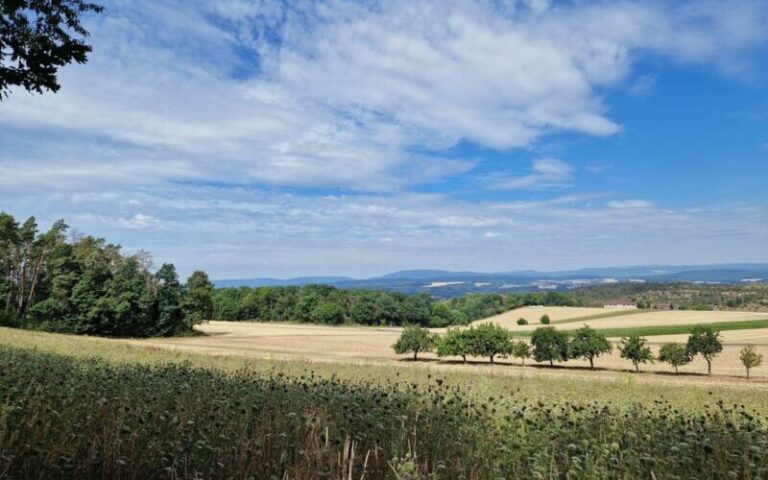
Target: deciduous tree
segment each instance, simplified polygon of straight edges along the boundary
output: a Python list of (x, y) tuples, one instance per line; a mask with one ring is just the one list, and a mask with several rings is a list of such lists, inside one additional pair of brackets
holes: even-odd
[(586, 325), (574, 331), (571, 337), (571, 356), (574, 358), (583, 358), (588, 360), (590, 364), (590, 369), (594, 369), (594, 359), (603, 354), (611, 352), (612, 346), (604, 334), (597, 331)]
[(538, 362), (549, 361), (551, 367), (554, 365), (554, 361), (567, 361), (570, 356), (569, 340), (566, 332), (557, 330), (553, 327), (538, 327), (532, 334), (531, 339), (531, 343), (533, 347), (533, 359)]
[(746, 372), (746, 378), (749, 379), (750, 377), (750, 370), (761, 365), (763, 360), (762, 354), (757, 353), (756, 349), (752, 345), (748, 345), (740, 351), (740, 359), (745, 368)]
[(688, 352), (687, 348), (684, 345), (676, 343), (667, 343), (662, 346), (659, 351), (658, 360), (669, 364), (674, 367), (676, 374), (679, 374), (679, 367), (690, 363), (692, 359)]
[(619, 347), (621, 357), (630, 360), (635, 367), (636, 371), (639, 371), (639, 364), (644, 363), (653, 362), (653, 356), (650, 347), (646, 346), (647, 341), (646, 339), (636, 335), (632, 335), (628, 337), (622, 338)]
[(470, 348), (469, 340), (472, 332), (469, 329), (465, 330), (458, 328), (449, 328), (445, 333), (437, 338), (435, 348), (436, 352), (439, 357), (456, 356), (460, 356), (466, 364)]
[(494, 324), (481, 324), (471, 330), (469, 342), (471, 356), (488, 357), (492, 365), (496, 356), (505, 356), (509, 354), (511, 350), (511, 338), (509, 330), (501, 326)]
[(723, 350), (723, 344), (721, 339), (720, 332), (708, 326), (699, 325), (693, 328), (693, 330), (687, 341), (687, 349), (690, 356), (693, 357), (700, 353), (707, 362), (708, 370), (708, 375), (711, 375), (711, 368), (713, 359)]
[(532, 352), (531, 346), (527, 342), (523, 341), (515, 341), (512, 345), (512, 356), (516, 358), (520, 358), (522, 362), (522, 365), (525, 365), (525, 359), (531, 358)]
[(434, 345), (434, 336), (430, 331), (423, 327), (416, 325), (404, 327), (400, 337), (392, 347), (397, 354), (413, 353), (413, 361), (417, 360), (418, 353), (423, 352), (431, 351)]
[(79, 0), (0, 0), (0, 100), (8, 95), (12, 87), (19, 86), (31, 92), (41, 93), (45, 90), (56, 92), (60, 87), (57, 76), (59, 68), (72, 62), (85, 63), (92, 47), (84, 42), (89, 33), (82, 24), (82, 16), (90, 12), (100, 13), (104, 8), (96, 4)]

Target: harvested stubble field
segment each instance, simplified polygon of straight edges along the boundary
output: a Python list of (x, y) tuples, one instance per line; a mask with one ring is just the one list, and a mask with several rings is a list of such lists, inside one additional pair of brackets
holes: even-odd
[[(214, 321), (197, 327), (206, 336), (171, 339), (129, 340), (131, 344), (177, 349), (184, 351), (290, 360), (302, 360), (341, 363), (370, 363), (385, 364), (405, 361), (403, 356), (396, 356), (390, 347), (400, 335), (400, 328), (338, 327), (298, 324), (233, 322), (218, 322)], [(534, 308), (527, 307), (503, 314), (509, 318), (547, 314), (558, 323), (556, 328), (575, 329), (586, 323), (596, 329), (608, 329), (632, 327), (650, 327), (739, 322), (765, 319), (765, 314), (749, 312), (671, 311), (626, 312), (622, 315), (593, 318), (608, 313), (602, 309), (585, 309), (572, 307)], [(739, 352), (745, 343), (756, 345), (759, 350), (768, 356), (768, 328), (748, 330), (722, 331), (725, 348), (714, 364), (712, 377), (706, 377), (706, 362), (699, 357), (679, 371), (689, 375), (670, 376), (671, 366), (661, 363), (642, 365), (641, 371), (660, 375), (641, 375), (642, 381), (724, 383), (741, 383), (744, 372), (739, 357)], [(562, 376), (620, 376), (632, 368), (631, 363), (619, 357), (618, 350), (598, 359), (595, 363), (599, 370), (595, 372), (586, 371), (587, 361), (573, 360), (558, 365), (572, 368), (521, 367), (518, 360), (500, 360), (499, 372), (512, 374)], [(453, 358), (438, 360), (434, 354), (423, 354), (424, 363), (443, 369), (477, 369), (477, 364), (463, 365)], [(750, 384), (757, 388), (768, 388), (768, 365), (753, 370)], [(664, 341), (685, 342), (687, 335), (648, 336), (654, 353)], [(521, 332), (521, 337), (539, 325), (520, 326), (505, 324), (514, 332)], [(478, 364), (486, 359), (470, 359)], [(502, 368), (505, 364), (513, 368)]]
[[(768, 314), (764, 312), (716, 311), (656, 310), (616, 310), (597, 308), (565, 307), (524, 307), (478, 321), (474, 323), (494, 323), (514, 331), (530, 331), (542, 325), (538, 322), (542, 315), (547, 314), (551, 320), (559, 329), (573, 329), (578, 328), (585, 324), (597, 329), (604, 329), (663, 326), (668, 325), (690, 325), (725, 322), (733, 322), (764, 319), (768, 318)], [(518, 326), (516, 322), (520, 317), (528, 319), (529, 325)]]

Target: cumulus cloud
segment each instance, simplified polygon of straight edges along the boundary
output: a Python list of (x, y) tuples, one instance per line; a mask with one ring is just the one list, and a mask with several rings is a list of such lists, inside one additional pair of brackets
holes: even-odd
[[(146, 176), (146, 164), (159, 165), (156, 175), (165, 181), (186, 178), (253, 181), (271, 185), (336, 187), (364, 190), (394, 190), (471, 170), (473, 162), (445, 158), (438, 153), (464, 140), (493, 149), (526, 148), (548, 133), (566, 131), (600, 136), (613, 134), (620, 128), (607, 112), (601, 89), (621, 87), (631, 76), (633, 63), (648, 51), (680, 61), (712, 64), (729, 73), (747, 70), (746, 52), (765, 41), (766, 5), (759, 2), (607, 2), (552, 5), (546, 1), (393, 1), (382, 2), (237, 0), (233, 1), (162, 2), (111, 0), (105, 15), (89, 21), (95, 48), (88, 65), (67, 67), (62, 74), (63, 89), (58, 95), (30, 96), (18, 92), (0, 108), (1, 140), (10, 144), (19, 133), (40, 141), (37, 159), (23, 152), (2, 159), (6, 165), (32, 162), (64, 172), (68, 182), (93, 183), (94, 173), (119, 163), (123, 175)], [(87, 151), (76, 159), (80, 168), (70, 168), (57, 154), (73, 140)], [(416, 151), (437, 151), (438, 155), (418, 155)]]

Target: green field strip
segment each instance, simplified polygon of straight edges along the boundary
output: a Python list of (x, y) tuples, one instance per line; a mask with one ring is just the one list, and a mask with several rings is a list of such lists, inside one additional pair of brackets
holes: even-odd
[(551, 324), (560, 324), (577, 322), (582, 321), (593, 320), (640, 314), (649, 313), (658, 313), (658, 310), (619, 310), (610, 312), (578, 317), (573, 317), (552, 321)]

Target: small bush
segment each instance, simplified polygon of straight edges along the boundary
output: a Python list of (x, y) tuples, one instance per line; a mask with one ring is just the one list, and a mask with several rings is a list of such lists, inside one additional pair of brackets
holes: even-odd
[(519, 318), (517, 321), (517, 325), (523, 326), (524, 325), (528, 325), (528, 321), (524, 318)]
[(546, 325), (550, 324), (550, 317), (546, 314), (540, 318), (540, 322), (542, 325)]

